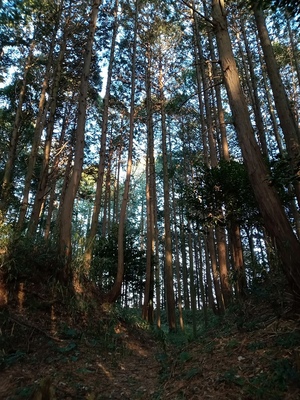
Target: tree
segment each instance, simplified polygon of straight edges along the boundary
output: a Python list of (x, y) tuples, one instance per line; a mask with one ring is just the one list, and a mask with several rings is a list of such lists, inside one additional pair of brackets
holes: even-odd
[(109, 104), (112, 76), (115, 54), (116, 39), (118, 31), (118, 9), (119, 1), (115, 0), (113, 12), (114, 16), (113, 30), (112, 34), (110, 50), (109, 62), (107, 74), (107, 80), (102, 113), (101, 139), (100, 150), (100, 159), (98, 169), (98, 174), (95, 198), (91, 226), (87, 238), (87, 242), (85, 254), (85, 270), (89, 269), (92, 257), (93, 245), (97, 231), (99, 215), (101, 206), (103, 183), (106, 155), (106, 147), (108, 123)]
[(92, 7), (87, 42), (84, 54), (84, 62), (80, 85), (80, 92), (78, 102), (78, 110), (77, 123), (75, 135), (75, 152), (73, 168), (66, 190), (61, 209), (59, 233), (59, 252), (65, 261), (65, 266), (63, 272), (63, 280), (68, 282), (71, 272), (70, 266), (72, 256), (71, 241), (71, 236), (72, 216), (75, 198), (78, 188), (82, 172), (84, 153), (84, 138), (86, 118), (87, 97), (88, 93), (89, 83), (90, 68), (92, 57), (92, 51), (99, 7), (101, 0), (94, 0), (92, 3)]
[(300, 291), (300, 272), (298, 266), (298, 262), (300, 255), (300, 245), (285, 214), (278, 195), (273, 187), (269, 184), (269, 173), (260, 153), (259, 147), (255, 141), (252, 127), (245, 98), (241, 88), (238, 72), (232, 50), (230, 38), (228, 32), (226, 16), (225, 5), (223, 1), (212, 0), (212, 13), (219, 53), (220, 61), (233, 118), (244, 160), (252, 187), (266, 228), (269, 234), (277, 248), (282, 262), (284, 271), (286, 275), (296, 299), (299, 299)]
[(104, 297), (104, 301), (111, 303), (115, 302), (120, 295), (124, 274), (124, 236), (126, 221), (126, 215), (128, 200), (129, 198), (130, 182), (132, 167), (133, 141), (134, 133), (135, 107), (135, 94), (136, 66), (137, 44), (138, 25), (139, 5), (139, 0), (135, 0), (134, 21), (134, 32), (132, 44), (132, 55), (131, 78), (131, 88), (129, 124), (129, 137), (128, 152), (126, 176), (119, 220), (118, 237), (118, 266), (116, 278), (111, 289)]

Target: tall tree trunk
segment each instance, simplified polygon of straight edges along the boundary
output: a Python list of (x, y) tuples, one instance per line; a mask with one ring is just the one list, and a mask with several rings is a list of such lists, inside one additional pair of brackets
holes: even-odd
[(232, 298), (231, 286), (229, 281), (228, 270), (228, 266), (227, 247), (226, 234), (224, 226), (217, 225), (215, 229), (216, 235), (217, 247), (219, 267), (221, 287), (222, 292), (224, 301), (224, 304), (226, 308), (230, 305)]
[(190, 285), (191, 301), (192, 317), (193, 337), (196, 338), (197, 331), (196, 326), (197, 326), (196, 315), (196, 294), (195, 281), (194, 260), (193, 242), (192, 239), (192, 227), (190, 222), (188, 222), (188, 236), (189, 258), (189, 263)]
[[(70, 111), (65, 107), (64, 115), (61, 126), (61, 130), (58, 147), (53, 161), (53, 165), (51, 169), (48, 180), (49, 185), (50, 189), (50, 194), (45, 230), (44, 236), (46, 240), (49, 239), (51, 228), (52, 217), (54, 209), (54, 204), (56, 196), (56, 186), (59, 175), (59, 163), (65, 147), (65, 136), (67, 128), (69, 121), (69, 115)], [(67, 164), (65, 168), (65, 176), (69, 176), (71, 170), (72, 152), (70, 152)], [(64, 196), (61, 195), (62, 200)]]
[(154, 147), (153, 115), (151, 92), (151, 52), (150, 43), (146, 43), (146, 73), (145, 71), (146, 97), (147, 123), (147, 132), (148, 136), (146, 172), (147, 200), (147, 237), (146, 260), (146, 276), (145, 291), (143, 313), (143, 318), (151, 323), (153, 322), (153, 308), (154, 286), (154, 272), (155, 250), (155, 221), (154, 214), (156, 194), (155, 192), (156, 188), (155, 170)]
[[(214, 131), (210, 101), (209, 96), (209, 84), (205, 70), (205, 61), (200, 43), (200, 39), (196, 13), (193, 13), (194, 23), (194, 35), (196, 40), (198, 60), (196, 61), (200, 66), (200, 71), (203, 84), (203, 92), (205, 108), (206, 124), (208, 133), (209, 151), (208, 163), (214, 168), (218, 165), (218, 158), (216, 149), (216, 145), (214, 137)], [(229, 305), (231, 296), (231, 291), (229, 283), (227, 263), (227, 249), (225, 229), (220, 226), (216, 226), (216, 235), (220, 276), (222, 292), (226, 308)], [(223, 213), (221, 209), (219, 213)], [(203, 131), (205, 128), (203, 125)]]
[(6, 163), (5, 165), (3, 179), (1, 189), (1, 197), (0, 208), (2, 215), (0, 216), (0, 220), (5, 218), (6, 213), (8, 206), (8, 200), (11, 190), (14, 163), (15, 163), (17, 147), (19, 136), (22, 114), (22, 110), (26, 92), (27, 80), (28, 73), (32, 65), (33, 55), (33, 51), (35, 47), (35, 41), (32, 41), (29, 51), (24, 70), (22, 84), (20, 89), (18, 105), (16, 111), (16, 113), (12, 132), (10, 140), (10, 144)]
[(51, 100), (49, 116), (47, 126), (47, 131), (44, 149), (44, 155), (42, 168), (40, 174), (37, 191), (35, 197), (33, 208), (29, 225), (28, 232), (28, 236), (34, 235), (39, 222), (39, 219), (45, 199), (48, 185), (49, 167), (51, 147), (55, 121), (55, 116), (57, 104), (57, 98), (61, 77), (62, 65), (65, 55), (68, 32), (68, 25), (69, 21), (67, 21), (65, 25), (64, 32), (62, 40), (54, 74), (54, 80), (51, 92)]
[(38, 154), (39, 146), (40, 146), (42, 133), (45, 125), (45, 121), (49, 106), (50, 102), (46, 97), (50, 78), (51, 74), (51, 70), (53, 63), (53, 55), (54, 49), (56, 42), (56, 36), (58, 28), (58, 20), (52, 34), (52, 38), (49, 50), (48, 59), (46, 67), (45, 74), (40, 97), (38, 108), (38, 114), (36, 119), (35, 126), (30, 154), (29, 156), (22, 199), (21, 204), (18, 222), (17, 225), (17, 230), (22, 231), (28, 206), (29, 196), (34, 170)]
[(232, 254), (234, 271), (234, 278), (235, 292), (237, 297), (244, 297), (247, 285), (244, 267), (243, 252), (240, 231), (240, 227), (237, 221), (231, 218), (230, 225)]
[(200, 36), (198, 26), (198, 20), (195, 12), (193, 10), (192, 14), (193, 22), (193, 47), (196, 71), (197, 94), (199, 107), (200, 121), (199, 120), (202, 131), (201, 138), (202, 136), (203, 154), (204, 161), (207, 165), (209, 161), (208, 152), (207, 133), (205, 127), (205, 115), (203, 102), (202, 97), (202, 86), (204, 91), (202, 75), (203, 67), (203, 63), (201, 68), (201, 62), (199, 59), (199, 54), (201, 54), (200, 40)]
[(97, 232), (98, 222), (101, 205), (105, 165), (106, 145), (108, 124), (109, 106), (109, 98), (110, 94), (114, 61), (116, 39), (118, 30), (118, 5), (119, 1), (115, 0), (114, 13), (114, 21), (112, 37), (111, 41), (110, 54), (107, 75), (107, 80), (104, 100), (102, 122), (102, 127), (100, 149), (100, 157), (98, 169), (98, 173), (96, 187), (96, 191), (91, 226), (90, 230), (88, 234), (85, 255), (85, 268), (87, 273), (89, 271), (92, 258), (94, 240)]
[(300, 85), (300, 67), (299, 62), (298, 51), (295, 42), (295, 38), (293, 32), (291, 28), (291, 25), (289, 17), (286, 18), (287, 21), (287, 25), (290, 42), (291, 49), (292, 53), (292, 61), (293, 61), (297, 77), (298, 83), (298, 88)]
[(263, 86), (265, 93), (265, 97), (267, 101), (267, 108), (270, 115), (271, 120), (272, 124), (272, 131), (274, 135), (278, 148), (280, 154), (284, 153), (282, 141), (282, 138), (279, 132), (277, 121), (277, 118), (275, 114), (275, 109), (274, 109), (269, 87), (269, 85), (267, 77), (266, 69), (261, 51), (259, 44), (258, 45), (258, 52), (262, 73), (262, 78)]
[(188, 284), (187, 270), (187, 266), (186, 245), (186, 237), (185, 233), (184, 218), (183, 211), (181, 208), (180, 215), (180, 231), (181, 253), (181, 258), (182, 270), (183, 290), (184, 309), (189, 310), (190, 308), (190, 296)]
[(207, 315), (207, 304), (205, 296), (205, 292), (203, 280), (203, 262), (202, 255), (203, 251), (202, 250), (201, 239), (198, 231), (196, 236), (194, 233), (194, 244), (195, 260), (197, 275), (198, 298), (198, 308), (201, 309), (201, 302), (204, 315), (205, 325), (206, 327), (208, 322)]
[(219, 313), (223, 314), (225, 310), (225, 306), (223, 297), (220, 285), (219, 276), (219, 274), (217, 270), (217, 260), (215, 247), (214, 232), (212, 227), (208, 227), (207, 232), (207, 239), (208, 251), (210, 256), (212, 273), (213, 277), (213, 281), (215, 290), (216, 299), (217, 301), (217, 305)]
[[(263, 119), (261, 111), (260, 102), (258, 93), (257, 80), (254, 69), (253, 60), (245, 28), (245, 22), (243, 19), (241, 22), (241, 30), (247, 56), (247, 62), (245, 59), (241, 45), (239, 40), (240, 52), (244, 64), (244, 68), (247, 78), (253, 110), (254, 112), (255, 121), (261, 150), (264, 157), (268, 158), (268, 151), (266, 138), (264, 128)], [(249, 73), (247, 72), (249, 68)]]
[(269, 183), (269, 172), (266, 167), (255, 139), (245, 98), (241, 87), (227, 26), (226, 13), (223, 0), (213, 0), (212, 5), (213, 17), (221, 65), (232, 114), (246, 167), (265, 226), (274, 243), (277, 247), (287, 278), (296, 297), (300, 300), (300, 272), (299, 268), (300, 250), (300, 245), (296, 237), (286, 216), (278, 195), (273, 187)]
[(111, 168), (113, 153), (113, 148), (111, 148), (107, 157), (106, 179), (105, 180), (105, 192), (104, 196), (103, 213), (102, 231), (101, 233), (102, 237), (105, 237), (109, 231), (110, 223), (110, 217), (111, 209), (110, 211), (111, 195)]
[[(298, 174), (299, 169), (298, 166), (300, 158), (300, 148), (299, 144), (300, 136), (300, 131), (298, 127), (285, 90), (282, 81), (279, 70), (268, 33), (264, 16), (263, 11), (259, 6), (254, 6), (254, 14), (260, 40), (268, 73), (273, 94), (276, 108), (282, 130), (285, 140), (287, 151), (291, 160), (291, 170), (292, 174)], [(294, 180), (294, 187), (298, 202), (298, 206), (300, 207), (300, 184), (298, 180)]]
[(176, 324), (175, 305), (173, 281), (173, 271), (172, 248), (171, 226), (170, 219), (169, 177), (168, 162), (167, 137), (165, 106), (164, 88), (163, 79), (162, 63), (160, 59), (159, 74), (159, 93), (161, 117), (162, 139), (163, 174), (164, 209), (164, 221), (165, 235), (164, 239), (165, 249), (165, 279), (166, 291), (167, 309), (169, 329), (169, 332), (176, 331)]
[(138, 17), (139, 11), (138, 6), (139, 0), (135, 0), (134, 25), (134, 33), (132, 47), (132, 60), (131, 83), (130, 115), (129, 131), (128, 155), (126, 176), (120, 214), (118, 233), (118, 262), (117, 275), (112, 288), (109, 292), (104, 295), (103, 300), (105, 302), (111, 303), (115, 302), (120, 295), (121, 291), (124, 274), (124, 248), (125, 232), (126, 220), (127, 206), (129, 198), (130, 181), (132, 168), (132, 161), (133, 145), (134, 131), (135, 109), (135, 96), (136, 74), (136, 61), (137, 43)]
[(93, 0), (88, 36), (84, 56), (84, 62), (80, 85), (80, 90), (78, 104), (78, 110), (77, 125), (75, 135), (75, 151), (73, 168), (66, 191), (66, 194), (61, 209), (59, 232), (59, 253), (65, 260), (65, 267), (63, 273), (63, 280), (67, 281), (71, 275), (70, 265), (72, 256), (71, 239), (72, 216), (73, 212), (75, 198), (81, 178), (84, 154), (84, 143), (86, 116), (87, 98), (89, 83), (90, 68), (92, 56), (92, 51), (97, 22), (98, 12), (101, 0)]
[(208, 240), (204, 237), (203, 243), (204, 242), (205, 262), (205, 273), (206, 279), (205, 294), (206, 300), (208, 303), (211, 310), (215, 313), (216, 313), (215, 301), (214, 300), (212, 284), (211, 273), (211, 267), (209, 259), (208, 242)]
[(180, 266), (179, 242), (179, 240), (177, 228), (177, 213), (175, 195), (174, 181), (172, 178), (172, 211), (174, 223), (174, 233), (175, 255), (176, 274), (177, 282), (177, 288), (178, 294), (177, 292), (178, 300), (179, 322), (181, 330), (183, 331), (184, 329), (184, 324), (182, 308), (182, 287), (181, 283)]

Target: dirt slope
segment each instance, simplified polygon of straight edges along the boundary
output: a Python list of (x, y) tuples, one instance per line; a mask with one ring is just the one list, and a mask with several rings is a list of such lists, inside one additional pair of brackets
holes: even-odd
[(300, 329), (298, 319), (271, 319), (261, 326), (249, 330), (233, 325), (230, 330), (210, 330), (196, 341), (179, 345), (175, 334), (173, 342), (168, 335), (155, 335), (139, 323), (129, 322), (120, 315), (93, 309), (69, 312), (61, 301), (47, 301), (41, 292), (33, 294), (21, 290), (21, 294), (0, 311), (0, 400), (32, 399), (36, 400), (87, 399), (122, 399), (135, 400), (184, 399), (189, 400), (204, 399), (300, 399)]

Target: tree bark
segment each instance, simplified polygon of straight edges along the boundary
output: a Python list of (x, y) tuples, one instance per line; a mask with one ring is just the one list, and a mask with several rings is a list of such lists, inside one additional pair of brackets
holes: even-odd
[(87, 237), (87, 241), (85, 253), (85, 269), (87, 273), (89, 271), (92, 258), (94, 240), (97, 232), (98, 222), (101, 205), (103, 184), (104, 177), (106, 148), (109, 106), (109, 98), (110, 94), (114, 61), (116, 39), (118, 30), (118, 0), (116, 0), (114, 8), (114, 22), (111, 42), (109, 63), (108, 67), (106, 89), (104, 99), (102, 122), (100, 150), (100, 156), (96, 186), (96, 191), (91, 226)]
[(50, 103), (46, 96), (50, 78), (51, 74), (51, 70), (53, 63), (53, 55), (54, 49), (56, 42), (56, 36), (58, 28), (58, 20), (55, 27), (52, 33), (52, 38), (49, 50), (47, 63), (43, 82), (41, 92), (38, 108), (38, 114), (36, 120), (31, 149), (29, 157), (28, 162), (23, 193), (23, 197), (21, 203), (20, 211), (17, 226), (17, 230), (20, 231), (24, 228), (23, 227), (28, 206), (29, 196), (32, 178), (34, 173), (34, 169), (36, 162), (42, 134), (45, 124), (46, 117)]
[[(266, 25), (263, 10), (258, 6), (254, 6), (254, 15), (262, 48), (274, 99), (275, 104), (280, 123), (285, 140), (287, 151), (291, 159), (290, 163), (291, 165), (291, 173), (294, 175), (298, 175), (299, 169), (298, 165), (300, 158), (300, 149), (299, 145), (300, 131), (298, 127), (285, 90), (283, 84), (279, 71)], [(293, 183), (295, 189), (295, 193), (298, 201), (298, 206), (300, 206), (300, 183), (295, 179)]]
[(61, 256), (65, 261), (65, 265), (62, 277), (64, 281), (68, 281), (71, 275), (70, 263), (72, 258), (71, 237), (72, 217), (75, 198), (81, 178), (84, 154), (84, 143), (86, 116), (87, 98), (89, 83), (90, 68), (92, 56), (92, 51), (97, 22), (98, 12), (101, 0), (93, 0), (88, 37), (84, 55), (84, 64), (81, 78), (78, 110), (77, 125), (75, 135), (75, 151), (73, 168), (66, 191), (65, 197), (61, 209), (59, 233), (59, 252)]
[(33, 208), (31, 215), (28, 231), (28, 235), (31, 236), (35, 234), (39, 221), (46, 195), (49, 173), (49, 167), (52, 139), (54, 128), (56, 108), (57, 106), (57, 97), (61, 78), (62, 64), (65, 56), (67, 36), (68, 36), (68, 20), (65, 25), (64, 32), (60, 47), (60, 51), (58, 57), (54, 74), (54, 80), (51, 92), (51, 100), (49, 116), (47, 126), (47, 131), (44, 149), (44, 155), (42, 168), (40, 174), (37, 191), (35, 197)]
[(290, 284), (296, 298), (300, 299), (300, 271), (299, 267), (300, 251), (300, 245), (286, 216), (278, 195), (274, 189), (269, 183), (269, 172), (266, 167), (255, 139), (245, 98), (239, 80), (239, 76), (234, 58), (227, 26), (226, 13), (223, 0), (213, 0), (212, 3), (213, 18), (218, 46), (220, 61), (233, 118), (246, 167), (265, 226), (274, 243), (277, 247), (283, 266), (284, 271)]
[(13, 169), (16, 157), (17, 147), (21, 122), (23, 104), (25, 100), (28, 73), (32, 65), (33, 52), (35, 45), (35, 40), (31, 44), (24, 71), (22, 83), (19, 95), (19, 99), (14, 122), (13, 129), (11, 136), (9, 150), (7, 159), (4, 170), (4, 174), (1, 189), (1, 198), (0, 209), (2, 214), (0, 217), (0, 219), (5, 219), (6, 212), (8, 207), (8, 200), (11, 190), (12, 179), (13, 173)]
[(167, 139), (166, 119), (165, 108), (165, 99), (163, 89), (163, 77), (162, 64), (160, 59), (159, 76), (159, 93), (161, 118), (162, 136), (162, 146), (163, 168), (163, 181), (164, 203), (164, 221), (165, 235), (164, 239), (165, 259), (165, 279), (166, 291), (167, 309), (169, 329), (169, 332), (176, 331), (175, 300), (174, 298), (173, 275), (172, 245), (171, 228), (170, 218), (169, 177), (168, 162)]
[(138, 4), (139, 0), (136, 0), (135, 4), (134, 33), (132, 48), (132, 60), (131, 83), (130, 115), (129, 130), (129, 136), (128, 153), (126, 177), (125, 182), (120, 214), (118, 232), (118, 262), (117, 275), (111, 290), (103, 296), (103, 301), (106, 302), (111, 303), (115, 302), (120, 295), (121, 291), (124, 274), (124, 244), (126, 220), (127, 205), (129, 198), (130, 182), (132, 167), (133, 140), (134, 136), (135, 105), (135, 95), (136, 73), (136, 60), (137, 44), (138, 22), (138, 13), (139, 15)]
[(146, 276), (145, 291), (143, 311), (143, 318), (151, 323), (153, 322), (153, 308), (154, 286), (154, 272), (155, 250), (155, 219), (154, 214), (156, 195), (155, 191), (156, 189), (155, 168), (154, 147), (153, 115), (151, 95), (151, 48), (150, 43), (146, 43), (146, 72), (145, 70), (146, 98), (147, 124), (148, 145), (147, 146), (146, 185), (147, 188), (146, 192), (147, 202), (147, 236), (146, 259)]

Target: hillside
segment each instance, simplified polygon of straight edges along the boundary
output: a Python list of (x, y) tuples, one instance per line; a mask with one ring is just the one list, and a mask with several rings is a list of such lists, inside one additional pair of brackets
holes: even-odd
[(98, 309), (90, 303), (65, 303), (63, 298), (50, 298), (50, 291), (37, 286), (23, 287), (15, 296), (11, 296), (9, 305), (1, 309), (0, 318), (1, 335), (0, 340), (1, 357), (0, 361), (1, 373), (0, 398), (4, 400), (35, 399), (99, 399), (185, 399), (189, 400), (204, 399), (300, 399), (300, 331), (299, 318), (294, 314), (277, 317), (267, 303), (262, 303), (253, 298), (247, 300), (242, 309), (237, 307), (231, 310), (225, 318), (210, 316), (208, 329), (204, 330), (199, 326), (199, 337), (191, 341), (188, 325), (185, 333), (170, 334), (152, 329), (139, 319), (135, 310), (109, 309)]

